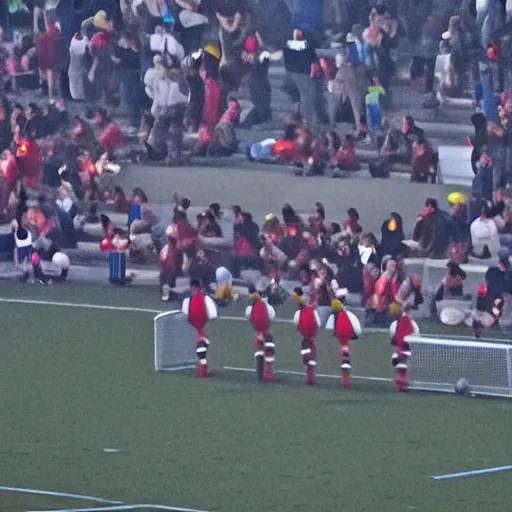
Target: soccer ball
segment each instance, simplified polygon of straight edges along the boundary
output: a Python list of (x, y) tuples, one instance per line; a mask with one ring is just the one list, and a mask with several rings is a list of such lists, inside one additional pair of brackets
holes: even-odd
[(465, 378), (460, 378), (457, 382), (455, 386), (455, 391), (457, 394), (464, 395), (468, 395), (470, 392), (470, 388), (468, 380)]

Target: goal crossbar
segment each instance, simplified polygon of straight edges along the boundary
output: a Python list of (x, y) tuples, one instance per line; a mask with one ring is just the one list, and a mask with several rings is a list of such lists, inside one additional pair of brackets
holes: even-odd
[(471, 340), (466, 341), (412, 335), (405, 338), (411, 347), (410, 370), (410, 389), (445, 392), (455, 392), (455, 386), (458, 380), (463, 378), (468, 380), (471, 394), (512, 397), (512, 345), (504, 343), (494, 343)]

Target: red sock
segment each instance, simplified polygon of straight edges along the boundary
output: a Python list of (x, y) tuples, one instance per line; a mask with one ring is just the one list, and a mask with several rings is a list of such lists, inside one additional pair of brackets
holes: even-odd
[(264, 369), (263, 380), (266, 381), (273, 381), (275, 380), (275, 376), (272, 371), (272, 368), (270, 363), (265, 363)]
[(306, 384), (311, 386), (315, 384), (315, 370), (314, 366), (308, 364), (307, 366), (306, 364)]
[(206, 378), (210, 376), (210, 373), (209, 373), (207, 364), (204, 364), (198, 363), (198, 377), (201, 378)]

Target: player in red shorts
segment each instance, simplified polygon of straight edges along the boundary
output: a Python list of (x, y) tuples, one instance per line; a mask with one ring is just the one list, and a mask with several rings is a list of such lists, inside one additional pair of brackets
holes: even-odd
[(352, 313), (345, 310), (342, 300), (336, 299), (331, 302), (332, 313), (328, 319), (325, 327), (329, 330), (333, 330), (341, 345), (341, 370), (342, 378), (341, 382), (343, 387), (350, 387), (350, 379), (351, 363), (349, 345), (350, 340), (358, 338), (362, 331), (360, 323), (357, 317)]
[(315, 370), (317, 363), (316, 359), (317, 355), (317, 342), (316, 338), (321, 322), (320, 318), (316, 310), (316, 305), (314, 302), (308, 303), (304, 300), (302, 290), (298, 288), (292, 293), (292, 297), (299, 303), (299, 309), (294, 316), (294, 324), (297, 325), (298, 330), (302, 336), (301, 353), (306, 374), (305, 381), (307, 385), (315, 385)]
[(204, 378), (211, 376), (208, 369), (207, 358), (207, 352), (210, 341), (206, 338), (204, 330), (209, 320), (218, 318), (217, 306), (211, 297), (201, 292), (201, 283), (197, 280), (192, 280), (190, 284), (192, 293), (191, 297), (185, 298), (182, 304), (182, 311), (186, 316), (190, 325), (195, 329), (197, 334), (196, 341), (196, 352), (198, 360), (198, 378)]
[(403, 313), (399, 320), (393, 322), (390, 327), (391, 343), (395, 348), (392, 358), (392, 363), (394, 370), (394, 378), (396, 390), (400, 392), (406, 391), (409, 383), (408, 361), (411, 354), (409, 343), (405, 342), (405, 338), (410, 335), (419, 335), (419, 328), (417, 324), (411, 317), (410, 308), (405, 308)]
[(275, 360), (275, 346), (273, 337), (270, 331), (270, 322), (276, 317), (275, 309), (252, 287), (250, 297), (252, 302), (246, 309), (245, 313), (256, 333), (254, 341), (256, 349), (255, 356), (256, 368), (256, 372), (258, 380), (267, 382), (276, 380), (272, 370), (272, 366)]

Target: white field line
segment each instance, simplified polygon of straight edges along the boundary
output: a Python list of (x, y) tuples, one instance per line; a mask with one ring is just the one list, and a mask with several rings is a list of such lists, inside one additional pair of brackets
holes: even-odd
[[(168, 313), (172, 311), (179, 312), (179, 310), (162, 310), (133, 307), (114, 306), (95, 304), (35, 300), (6, 298), (0, 298), (0, 303), (61, 307), (78, 308), (112, 311), (144, 313), (155, 314)], [(438, 338), (448, 340), (456, 340), (471, 341), (468, 336), (456, 335), (445, 335), (423, 334), (422, 336), (430, 338)], [(364, 332), (368, 333), (383, 334), (388, 334), (389, 330), (385, 328), (365, 328)], [(220, 316), (218, 320), (236, 321), (249, 322), (245, 317), (227, 316)], [(505, 339), (491, 338), (480, 338), (478, 342), (493, 342), (510, 343), (510, 341)], [(293, 324), (292, 319), (280, 318), (276, 318), (271, 322), (281, 324)]]
[(507, 466), (495, 467), (469, 471), (463, 472), (440, 475), (431, 477), (436, 481), (450, 479), (472, 476), (508, 471), (512, 470), (512, 464)]
[(160, 510), (174, 512), (208, 512), (204, 510), (159, 505), (139, 504), (134, 505), (124, 505), (108, 507), (98, 508), (63, 509), (55, 510), (56, 509), (48, 510), (26, 511), (29, 512), (101, 512), (137, 510), (143, 509)]
[[(375, 377), (370, 377), (350, 375), (351, 379), (357, 380), (361, 380), (379, 382), (392, 382), (393, 380), (389, 378)], [(250, 372), (254, 373), (256, 369), (250, 368), (233, 367), (227, 366), (222, 367), (224, 370), (240, 372)], [(299, 376), (305, 376), (304, 372), (292, 371), (275, 371), (276, 374), (292, 375)], [(340, 379), (342, 375), (324, 374), (316, 374), (317, 377), (323, 378), (336, 379)]]
[(0, 491), (14, 492), (26, 494), (40, 495), (47, 496), (51, 496), (95, 502), (100, 503), (117, 505), (118, 504), (123, 504), (123, 501), (114, 501), (92, 496), (78, 494), (44, 490), (27, 488), (22, 488), (7, 486), (0, 486)]

